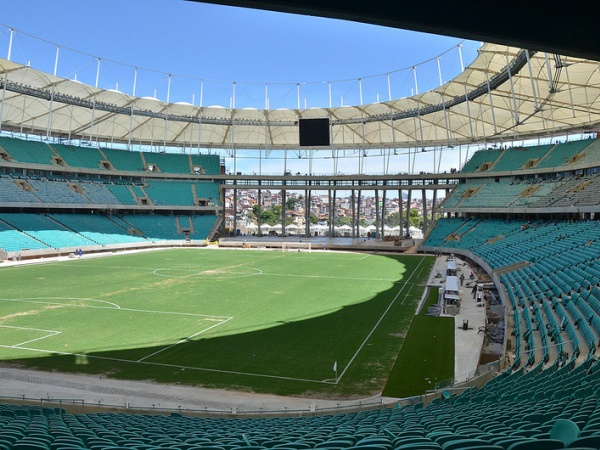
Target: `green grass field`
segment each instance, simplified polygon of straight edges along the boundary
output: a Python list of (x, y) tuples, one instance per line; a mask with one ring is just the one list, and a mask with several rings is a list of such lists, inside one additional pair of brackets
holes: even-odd
[(422, 315), (417, 315), (414, 320), (390, 376), (390, 380), (385, 387), (382, 395), (403, 398), (421, 394), (428, 390), (434, 389), (437, 382), (449, 379), (454, 376), (455, 335), (455, 317), (438, 317)]
[[(292, 252), (192, 249), (178, 249), (42, 264), (0, 268), (0, 359), (5, 363), (47, 370), (98, 374), (121, 379), (140, 379), (267, 392), (285, 395), (323, 393), (347, 396), (362, 396), (379, 392), (383, 389), (416, 310), (433, 263), (433, 257), (325, 252)], [(333, 368), (337, 360), (337, 378)]]

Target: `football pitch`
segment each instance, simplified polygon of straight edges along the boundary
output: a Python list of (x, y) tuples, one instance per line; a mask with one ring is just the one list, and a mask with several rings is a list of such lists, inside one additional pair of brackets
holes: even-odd
[(415, 313), (433, 263), (433, 257), (329, 252), (291, 252), (248, 250), (176, 249), (0, 268), (0, 360), (5, 364), (48, 370), (93, 374), (122, 379), (144, 380), (266, 392), (285, 395), (321, 393), (351, 396), (370, 395), (383, 389)]

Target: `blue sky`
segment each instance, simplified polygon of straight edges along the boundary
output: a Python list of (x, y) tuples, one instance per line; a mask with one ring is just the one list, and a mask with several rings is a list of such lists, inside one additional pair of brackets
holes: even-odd
[[(167, 87), (171, 78), (170, 101), (191, 103), (206, 106), (232, 106), (235, 81), (235, 107), (271, 108), (297, 108), (299, 86), (301, 107), (321, 107), (359, 104), (361, 83), (364, 103), (388, 100), (388, 76), (393, 99), (416, 93), (412, 66), (417, 67), (419, 93), (440, 85), (438, 55), (444, 83), (461, 72), (458, 45), (462, 43), (463, 64), (467, 65), (475, 58), (480, 42), (464, 42), (460, 39), (337, 20), (175, 0), (103, 0), (93, 1), (71, 0), (20, 0), (3, 3), (0, 18), (0, 57), (7, 57), (10, 33), (7, 27), (15, 28), (11, 59), (51, 73), (54, 69), (56, 46), (60, 46), (57, 75), (94, 85), (100, 57), (99, 87), (121, 90), (129, 94), (133, 93), (134, 67), (138, 68), (136, 96), (153, 96), (167, 101)], [(271, 155), (271, 161), (263, 161), (263, 172), (281, 173), (281, 155)], [(367, 172), (383, 172), (384, 160), (373, 158), (363, 164)], [(406, 172), (408, 164), (406, 157), (392, 158), (389, 170)], [(285, 162), (286, 170), (308, 172), (307, 161)], [(414, 171), (432, 171), (431, 157), (418, 158)], [(358, 161), (343, 160), (337, 169), (343, 172), (356, 172)], [(320, 161), (314, 173), (334, 172), (333, 161)], [(257, 161), (239, 159), (236, 170), (251, 170)], [(442, 166), (456, 167), (458, 155), (454, 155)]]
[[(175, 0), (102, 0), (96, 1), (66, 0), (19, 0), (3, 4), (0, 23), (19, 30), (13, 43), (12, 59), (52, 72), (54, 65), (56, 44), (61, 46), (58, 74), (93, 84), (96, 76), (96, 56), (102, 58), (100, 85), (131, 93), (133, 85), (133, 66), (160, 72), (138, 70), (137, 95), (150, 96), (166, 99), (167, 73), (172, 74), (171, 100), (198, 103), (200, 99), (200, 80), (204, 79), (203, 104), (229, 106), (232, 95), (232, 81), (236, 82), (236, 106), (264, 108), (265, 104), (265, 84), (269, 84), (270, 108), (297, 106), (297, 83), (301, 83), (301, 107), (328, 106), (328, 83), (333, 81), (333, 105), (359, 103), (358, 78), (363, 78), (363, 103), (388, 99), (386, 74), (392, 72), (392, 97), (410, 96), (414, 89), (412, 72), (409, 68), (443, 53), (460, 43), (460, 39), (337, 20)], [(419, 87), (422, 92), (439, 84), (436, 60), (418, 67)], [(440, 58), (444, 82), (461, 71), (457, 50), (451, 50)], [(472, 61), (479, 43), (464, 41), (463, 52), (465, 63)], [(0, 55), (6, 57), (9, 32), (4, 26), (0, 30)], [(25, 33), (44, 39), (48, 44), (31, 38)], [(70, 52), (68, 47), (93, 56)]]

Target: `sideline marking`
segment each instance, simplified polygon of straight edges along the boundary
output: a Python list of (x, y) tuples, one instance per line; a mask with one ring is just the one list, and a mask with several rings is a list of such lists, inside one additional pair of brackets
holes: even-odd
[(407, 280), (402, 285), (398, 292), (388, 306), (372, 329), (352, 357), (336, 380), (334, 384), (337, 385), (344, 375), (367, 342), (371, 336), (375, 331), (395, 302), (408, 284), (410, 280), (415, 274), (424, 260), (426, 258), (422, 258), (418, 265)]
[(202, 371), (208, 372), (230, 374), (263, 378), (280, 379), (292, 381), (298, 381), (325, 384), (336, 384), (326, 380), (316, 380), (263, 374), (259, 374), (226, 370), (205, 368), (187, 366), (163, 363), (152, 363), (154, 362), (128, 360), (119, 358), (112, 358), (86, 354), (65, 352), (52, 350), (46, 350), (31, 348), (0, 345), (0, 348), (3, 348), (25, 350), (42, 353), (48, 353), (65, 356), (75, 356), (119, 362), (148, 365), (149, 366), (157, 366)]

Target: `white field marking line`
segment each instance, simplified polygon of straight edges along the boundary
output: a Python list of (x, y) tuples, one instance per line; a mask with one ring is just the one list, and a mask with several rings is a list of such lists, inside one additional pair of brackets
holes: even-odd
[[(116, 307), (118, 308), (111, 308), (102, 306), (90, 305), (80, 305), (63, 303), (53, 302), (47, 302), (25, 298), (17, 299), (12, 299), (0, 298), (0, 301), (18, 302), (25, 303), (60, 305), (68, 307), (90, 308), (97, 309), (106, 309), (124, 311), (149, 313), (171, 315), (181, 315), (186, 316), (207, 318), (223, 320), (233, 318), (229, 316), (221, 316), (178, 312), (150, 310)], [(71, 300), (78, 300), (75, 298), (71, 298)]]
[[(135, 270), (144, 271), (161, 270), (159, 269), (154, 269), (150, 267), (144, 267), (122, 266), (110, 266), (106, 265), (84, 264), (74, 264), (70, 261), (65, 262), (47, 263), (47, 265), (52, 266), (67, 266), (70, 268), (97, 268), (101, 269), (104, 268), (108, 269), (127, 270)], [(25, 266), (11, 266), (14, 267), (26, 267)]]
[(156, 351), (151, 354), (137, 360), (138, 363), (167, 350), (175, 346), (185, 342), (189, 341), (195, 337), (208, 331), (216, 327), (224, 324), (234, 318), (231, 317), (219, 323), (211, 325), (211, 326), (196, 333), (190, 336), (172, 344), (162, 349)]
[[(263, 276), (282, 277), (302, 278), (325, 279), (333, 280), (356, 281), (383, 281), (395, 283), (399, 281), (397, 279), (375, 278), (369, 278), (347, 277), (330, 276), (312, 275), (288, 274), (266, 273), (262, 273)], [(404, 283), (401, 280), (400, 283)]]
[(79, 306), (86, 307), (82, 305), (71, 305), (63, 303), (55, 302), (39, 302), (43, 299), (50, 300), (58, 300), (81, 301), (89, 301), (103, 303), (113, 306), (115, 308), (106, 308), (109, 309), (122, 309), (118, 304), (112, 302), (90, 298), (66, 297), (23, 297), (25, 298), (10, 299), (4, 298), (0, 298), (0, 301), (10, 301), (30, 303), (37, 303), (58, 305), (73, 306)]
[[(206, 271), (199, 271), (196, 269), (182, 269), (164, 268), (160, 269), (156, 269), (151, 273), (154, 275), (169, 278), (188, 279), (199, 278), (230, 279), (250, 277), (262, 275), (263, 273), (261, 269), (251, 268), (249, 269), (255, 272), (245, 273), (236, 273), (234, 272), (230, 274), (222, 275), (218, 273), (211, 274)], [(187, 275), (171, 275), (159, 273), (159, 271), (179, 271), (183, 272), (185, 271), (194, 272)], [(228, 269), (231, 267), (224, 267), (226, 268), (209, 269), (208, 272), (218, 272), (224, 269)]]
[(408, 291), (404, 296), (404, 298), (402, 302), (401, 301), (401, 305), (404, 305), (406, 300), (408, 297), (414, 286), (414, 284), (411, 284)]
[(156, 363), (144, 361), (136, 361), (117, 358), (112, 358), (93, 355), (66, 352), (51, 350), (46, 350), (31, 348), (0, 345), (1, 348), (24, 350), (41, 353), (49, 353), (66, 356), (76, 356), (80, 357), (104, 360), (153, 366), (157, 366), (209, 372), (248, 376), (260, 378), (283, 379), (281, 380), (308, 382), (322, 384), (336, 384), (330, 381), (316, 380), (263, 374), (259, 374), (226, 370), (195, 367), (163, 363)]
[(368, 254), (364, 256), (360, 258), (359, 257), (359, 261), (361, 261), (371, 256), (372, 256), (372, 254)]
[(404, 289), (408, 284), (417, 271), (417, 270), (425, 259), (423, 257), (411, 275), (401, 287), (396, 295), (390, 303), (377, 322), (359, 347), (341, 373), (335, 382), (336, 386), (337, 385), (358, 355), (376, 329), (384, 318)]
[(23, 330), (32, 331), (39, 331), (44, 332), (50, 334), (37, 338), (33, 339), (16, 344), (11, 347), (17, 347), (36, 341), (61, 334), (61, 331), (51, 330), (39, 329), (35, 328), (23, 327), (4, 325), (0, 325), (0, 328), (7, 328)]

